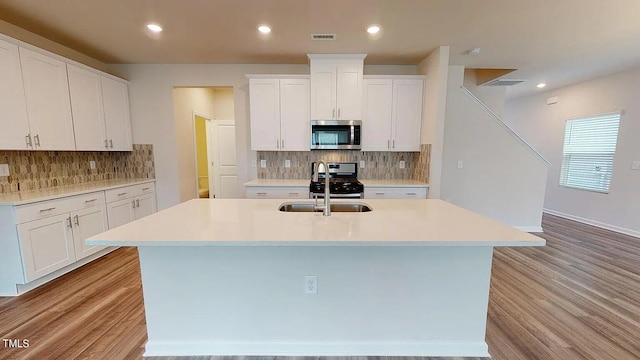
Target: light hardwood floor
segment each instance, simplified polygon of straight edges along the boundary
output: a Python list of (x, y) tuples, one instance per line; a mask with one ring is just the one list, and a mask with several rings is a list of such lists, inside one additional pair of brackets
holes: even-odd
[[(543, 221), (547, 246), (538, 248), (505, 248), (495, 249), (487, 330), (487, 340), (493, 359), (508, 360), (554, 359), (567, 360), (579, 359), (614, 360), (640, 359), (640, 239), (588, 226), (545, 214)], [(139, 270), (135, 249), (123, 248), (18, 298), (0, 298), (0, 338), (5, 339), (29, 339), (29, 348), (7, 348), (0, 342), (0, 359), (141, 359), (146, 336)], [(216, 360), (282, 360), (274, 357), (217, 357)], [(205, 360), (212, 357), (173, 358), (146, 358), (160, 360), (178, 359)], [(339, 359), (376, 360), (381, 358), (353, 357)], [(315, 360), (319, 357), (295, 358), (296, 359)]]

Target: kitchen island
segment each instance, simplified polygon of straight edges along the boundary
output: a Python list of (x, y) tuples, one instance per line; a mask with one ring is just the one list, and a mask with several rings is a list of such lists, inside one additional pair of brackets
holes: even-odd
[(485, 335), (493, 246), (544, 246), (542, 239), (440, 200), (365, 200), (374, 210), (362, 213), (333, 213), (329, 218), (317, 213), (278, 212), (282, 200), (222, 199), (198, 199), (183, 203), (91, 238), (86, 244), (138, 247), (148, 334), (145, 356), (231, 355), (352, 356), (489, 356)]

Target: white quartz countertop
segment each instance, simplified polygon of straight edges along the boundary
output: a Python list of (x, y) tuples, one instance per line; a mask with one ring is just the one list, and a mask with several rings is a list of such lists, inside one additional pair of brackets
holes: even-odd
[[(309, 186), (310, 179), (255, 179), (242, 184), (246, 187), (292, 187)], [(377, 187), (428, 187), (430, 186), (426, 183), (414, 180), (382, 180), (362, 179), (358, 179), (364, 186)]]
[(243, 184), (246, 187), (308, 187), (310, 184), (310, 178), (308, 179), (256, 179), (248, 181)]
[(120, 180), (112, 180), (98, 181), (79, 184), (66, 186), (48, 188), (39, 190), (25, 191), (0, 195), (0, 206), (7, 205), (14, 206), (55, 199), (70, 196), (84, 194), (89, 192), (107, 190), (132, 185), (155, 182), (155, 179), (124, 179)]
[[(366, 213), (333, 213), (328, 218), (319, 213), (298, 213), (277, 211), (282, 199), (193, 199), (92, 237), (85, 242), (90, 245), (131, 246), (544, 246), (545, 240), (441, 200), (365, 200), (374, 210)], [(350, 202), (339, 199), (331, 202)]]

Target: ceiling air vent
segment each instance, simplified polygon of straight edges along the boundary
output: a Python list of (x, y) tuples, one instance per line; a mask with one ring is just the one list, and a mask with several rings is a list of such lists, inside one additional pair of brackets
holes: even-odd
[(510, 86), (518, 84), (523, 82), (526, 80), (510, 79), (496, 79), (483, 84), (483, 86)]
[(336, 38), (336, 34), (311, 34), (311, 39), (314, 40), (322, 41), (327, 40), (335, 40)]

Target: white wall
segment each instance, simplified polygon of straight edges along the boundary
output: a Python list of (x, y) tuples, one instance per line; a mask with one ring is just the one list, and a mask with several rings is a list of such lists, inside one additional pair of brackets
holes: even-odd
[(441, 46), (433, 51), (429, 56), (418, 65), (418, 73), (426, 76), (424, 101), (423, 102), (423, 120), (421, 132), (421, 144), (431, 144), (429, 179), (430, 186), (429, 193), (429, 198), (440, 198), (441, 184), (444, 124), (447, 94), (449, 59), (449, 46)]
[(494, 112), (499, 117), (504, 120), (504, 113), (506, 94), (506, 86), (478, 86), (475, 71), (474, 69), (465, 69), (463, 85), (469, 90)]
[[(449, 66), (449, 72), (444, 134), (441, 198), (463, 207), (528, 231), (539, 231), (540, 227), (547, 172), (546, 164), (509, 133), (471, 99), (460, 90), (464, 76), (464, 68), (460, 66)], [(463, 161), (463, 168), (457, 169), (458, 159)]]
[[(158, 209), (163, 209), (180, 202), (179, 179), (179, 165), (178, 148), (186, 146), (176, 134), (185, 132), (187, 128), (192, 132), (192, 123), (174, 123), (174, 117), (172, 93), (174, 87), (233, 87), (234, 111), (236, 126), (236, 140), (238, 163), (238, 179), (240, 184), (257, 177), (256, 169), (250, 167), (251, 160), (256, 158), (256, 153), (250, 150), (249, 101), (248, 80), (244, 74), (309, 74), (309, 65), (221, 64), (122, 64), (111, 66), (110, 70), (129, 80), (133, 141), (139, 144), (153, 144), (157, 184)], [(416, 66), (365, 66), (365, 74), (406, 74), (416, 70)]]
[[(508, 101), (505, 108), (506, 116), (505, 120), (542, 153), (553, 165), (550, 169), (547, 181), (547, 190), (544, 203), (544, 210), (578, 220), (634, 235), (640, 237), (640, 171), (631, 170), (631, 162), (640, 159), (640, 68), (592, 80), (564, 88), (548, 91), (531, 96)], [(560, 187), (559, 180), (565, 122), (567, 118), (608, 112), (615, 110), (623, 110), (609, 194), (604, 194)], [(546, 105), (546, 99), (553, 96), (558, 96), (558, 104)]]

